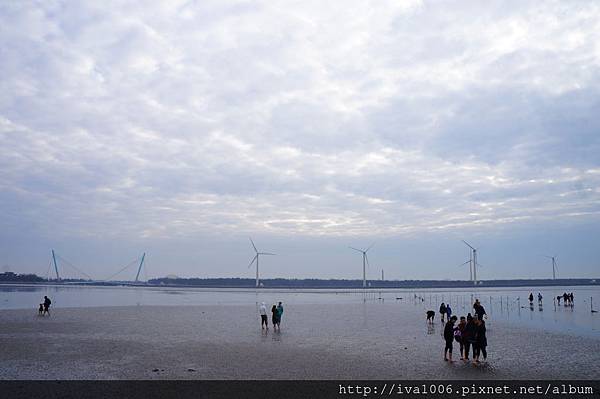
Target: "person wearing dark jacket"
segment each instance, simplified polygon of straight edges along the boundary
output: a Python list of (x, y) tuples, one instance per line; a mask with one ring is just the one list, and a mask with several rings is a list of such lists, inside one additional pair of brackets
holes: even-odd
[(486, 328), (484, 320), (476, 319), (475, 324), (476, 327), (475, 332), (475, 342), (473, 354), (473, 363), (479, 363), (480, 355), (483, 355), (483, 359), (486, 360), (487, 358), (487, 353), (486, 346), (487, 348)]
[(467, 321), (463, 331), (463, 336), (462, 336), (464, 348), (464, 360), (469, 360), (469, 353), (471, 346), (474, 346), (476, 333), (476, 327), (473, 318), (470, 313), (467, 316)]
[(277, 308), (276, 305), (273, 305), (271, 310), (272, 314), (272, 322), (274, 331), (276, 331), (279, 324), (279, 319), (278, 317), (279, 313)]
[(484, 308), (481, 304), (477, 298), (473, 306), (475, 313), (478, 317), (481, 321), (486, 313), (486, 312)]
[(442, 302), (439, 309), (439, 313), (441, 314), (441, 322), (444, 323), (446, 312), (447, 314), (447, 309), (445, 303)]
[[(454, 339), (454, 324), (457, 320), (456, 316), (452, 316), (448, 321), (445, 326), (444, 331), (444, 339), (446, 344), (444, 351), (444, 360), (452, 362), (453, 341)], [(448, 355), (449, 352), (449, 357)]]
[(44, 296), (44, 300), (43, 304), (44, 312), (42, 313), (50, 315), (49, 308), (52, 302), (51, 301), (47, 296)]

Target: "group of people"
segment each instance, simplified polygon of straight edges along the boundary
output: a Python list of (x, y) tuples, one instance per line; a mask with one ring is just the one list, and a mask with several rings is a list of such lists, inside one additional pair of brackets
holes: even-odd
[(49, 308), (52, 302), (51, 301), (47, 296), (44, 296), (44, 302), (40, 304), (39, 303), (38, 314), (39, 316), (43, 316), (47, 314), (50, 315)]
[[(543, 299), (543, 297), (541, 293), (538, 293), (537, 297), (538, 299), (538, 304), (541, 305), (542, 305)], [(531, 306), (532, 305), (533, 305), (534, 298), (533, 293), (530, 293), (529, 297), (528, 298)]]
[(460, 359), (464, 361), (469, 361), (470, 352), (472, 347), (472, 360), (474, 364), (480, 363), (480, 358), (487, 359), (487, 348), (486, 326), (484, 318), (487, 315), (485, 309), (477, 298), (473, 305), (474, 315), (469, 314), (460, 317), (460, 321), (456, 327), (455, 324), (458, 320), (457, 316), (451, 315), (451, 310), (448, 312), (449, 305), (443, 303), (440, 307), (440, 313), (442, 313), (442, 306), (445, 306), (445, 311), (442, 315), (442, 322), (444, 322), (444, 314), (448, 317), (447, 321), (444, 328), (443, 337), (445, 341), (444, 356), (444, 360), (452, 362), (453, 344), (455, 340), (459, 344), (460, 350)]
[[(282, 302), (278, 302), (278, 305), (272, 305), (271, 311), (272, 315), (272, 322), (274, 331), (280, 331), (280, 326), (283, 313), (283, 309)], [(265, 302), (262, 302), (259, 308), (259, 313), (261, 317), (261, 329), (269, 330), (267, 312), (267, 310)]]
[(445, 320), (445, 316), (447, 316), (447, 320), (451, 320), (450, 319), (452, 315), (452, 309), (450, 305), (451, 304), (446, 304), (442, 302), (439, 309), (439, 312), (441, 316), (441, 321), (443, 324)]
[[(559, 306), (561, 302), (562, 299), (565, 306), (572, 306), (574, 302), (574, 296), (572, 292), (568, 293), (564, 292), (563, 295), (559, 295), (556, 297), (557, 303)], [(532, 291), (528, 297), (530, 305), (531, 306), (533, 306), (534, 299), (534, 295), (533, 295)], [(538, 292), (537, 297), (538, 301), (538, 305), (542, 305), (543, 298), (542, 294)]]
[(574, 304), (574, 297), (572, 292), (568, 294), (569, 293), (564, 292), (562, 296), (557, 296), (557, 301), (560, 306), (560, 300), (563, 299), (565, 307), (566, 306), (570, 306)]

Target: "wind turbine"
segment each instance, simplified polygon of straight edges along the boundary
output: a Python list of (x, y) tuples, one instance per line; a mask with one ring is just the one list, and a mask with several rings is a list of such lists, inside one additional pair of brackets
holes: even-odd
[(556, 256), (544, 256), (552, 260), (552, 266), (553, 278), (555, 281), (556, 277), (557, 265), (556, 259)]
[(372, 248), (374, 244), (371, 244), (366, 250), (358, 249), (353, 247), (349, 247), (349, 248), (362, 253), (363, 257), (363, 288), (366, 288), (366, 266), (369, 262), (368, 261), (367, 252)]
[(248, 266), (249, 269), (255, 261), (256, 263), (256, 288), (260, 287), (259, 286), (259, 255), (276, 255), (273, 253), (263, 252), (259, 252), (251, 238), (249, 238), (254, 249), (256, 254)]
[(477, 266), (483, 266), (477, 262), (477, 249), (472, 246), (468, 243), (466, 241), (462, 240), (463, 243), (468, 246), (471, 250), (471, 257), (470, 262), (472, 269), (472, 278), (474, 285), (477, 285)]

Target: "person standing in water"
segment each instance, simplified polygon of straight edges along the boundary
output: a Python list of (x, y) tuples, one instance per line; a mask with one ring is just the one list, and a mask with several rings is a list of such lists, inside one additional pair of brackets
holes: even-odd
[(277, 330), (278, 324), (279, 323), (278, 318), (278, 311), (276, 305), (273, 305), (271, 310), (272, 314), (272, 322), (274, 330), (275, 331)]
[(259, 311), (261, 318), (261, 329), (266, 329), (268, 332), (268, 325), (267, 310), (265, 302), (262, 302), (260, 306)]
[(541, 305), (542, 303), (543, 298), (542, 294), (538, 292), (538, 304)]
[(44, 296), (44, 304), (43, 302), (44, 312), (42, 313), (50, 315), (49, 308), (52, 302), (51, 301), (47, 296)]
[(529, 301), (532, 306), (534, 298), (533, 296), (533, 293), (530, 293), (529, 297)]
[(452, 316), (447, 322), (444, 329), (444, 337), (445, 343), (444, 356), (444, 360), (452, 362), (453, 343), (454, 339), (454, 324), (456, 320), (456, 316)]
[(452, 309), (450, 305), (451, 304), (447, 304), (446, 306), (446, 310), (447, 320), (451, 320), (450, 319), (452, 315)]
[(439, 309), (439, 313), (441, 314), (441, 322), (444, 323), (445, 319), (445, 317), (447, 310), (445, 303), (442, 302)]
[(277, 307), (278, 317), (278, 327), (280, 330), (280, 325), (284, 309), (283, 310), (282, 302), (279, 302)]

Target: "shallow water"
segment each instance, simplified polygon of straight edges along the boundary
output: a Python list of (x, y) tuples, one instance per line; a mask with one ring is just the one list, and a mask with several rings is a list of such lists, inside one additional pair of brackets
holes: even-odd
[[(0, 309), (36, 309), (45, 294), (52, 299), (54, 308), (149, 305), (154, 306), (209, 305), (255, 305), (263, 301), (270, 305), (280, 300), (286, 305), (307, 305), (376, 303), (401, 306), (405, 311), (416, 314), (430, 310), (437, 311), (441, 302), (450, 303), (455, 315), (460, 316), (472, 311), (470, 304), (478, 297), (488, 313), (488, 325), (497, 322), (508, 323), (515, 326), (525, 326), (544, 331), (565, 333), (570, 335), (600, 338), (600, 313), (591, 313), (590, 302), (591, 297), (597, 310), (600, 305), (600, 287), (561, 287), (523, 288), (434, 289), (412, 290), (403, 289), (387, 290), (307, 290), (273, 289), (257, 291), (253, 289), (209, 289), (185, 287), (110, 287), (38, 285), (0, 285)], [(575, 306), (558, 305), (554, 299), (564, 292), (574, 292)], [(527, 298), (531, 291), (536, 299), (531, 307)], [(538, 291), (544, 296), (543, 305), (539, 306), (537, 300)], [(436, 318), (439, 322), (439, 313)]]

